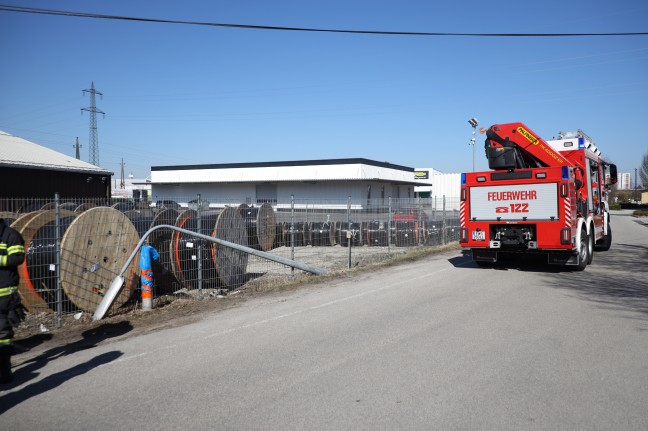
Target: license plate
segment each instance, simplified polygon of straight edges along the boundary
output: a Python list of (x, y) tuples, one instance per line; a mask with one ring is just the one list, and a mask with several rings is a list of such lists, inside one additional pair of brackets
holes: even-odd
[(485, 231), (473, 231), (472, 234), (472, 239), (476, 241), (484, 241), (485, 239)]

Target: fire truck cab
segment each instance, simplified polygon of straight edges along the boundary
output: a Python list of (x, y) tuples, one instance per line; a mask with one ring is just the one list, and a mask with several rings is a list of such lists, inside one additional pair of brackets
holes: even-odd
[(607, 199), (609, 187), (617, 181), (616, 165), (603, 161), (599, 150), (584, 132), (559, 133), (558, 138), (545, 141), (525, 125), (520, 122), (494, 125), (486, 130), (485, 150), (491, 171), (463, 173), (461, 179), (460, 230), (460, 244), (471, 251), (473, 260), (480, 264), (496, 262), (503, 255), (544, 254), (550, 264), (570, 265), (582, 271), (593, 260), (593, 250), (607, 250), (611, 247), (612, 233)]

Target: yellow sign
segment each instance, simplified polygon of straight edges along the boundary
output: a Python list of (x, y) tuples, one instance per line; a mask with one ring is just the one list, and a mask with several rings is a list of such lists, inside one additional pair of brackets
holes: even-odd
[[(517, 129), (518, 132), (534, 145), (538, 145), (539, 139), (537, 138), (524, 128), (520, 126)], [(548, 155), (559, 163), (564, 164), (563, 159), (550, 148), (541, 143), (540, 148), (545, 151)]]
[(523, 127), (519, 126), (516, 130), (530, 142), (536, 146), (539, 141), (539, 140), (529, 132), (525, 129)]

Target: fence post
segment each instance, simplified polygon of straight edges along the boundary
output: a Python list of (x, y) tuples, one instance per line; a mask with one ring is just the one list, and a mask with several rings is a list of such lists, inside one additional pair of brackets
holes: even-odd
[(61, 232), (60, 209), (60, 195), (57, 191), (55, 194), (55, 208), (56, 230), (56, 248), (55, 252), (56, 256), (55, 260), (56, 282), (56, 327), (59, 328), (62, 326), (62, 296), (60, 272), (61, 258), (61, 251), (60, 247), (61, 243)]
[(447, 226), (446, 219), (446, 197), (444, 194), (442, 198), (443, 200), (443, 205), (442, 209), (443, 213), (442, 212), (443, 217), (442, 228), (443, 229), (442, 234), (442, 243), (444, 246), (447, 242), (447, 234), (446, 230)]
[(347, 235), (348, 255), (348, 269), (350, 269), (352, 265), (352, 253), (351, 248), (352, 244), (351, 237), (352, 236), (351, 225), (350, 211), (351, 209), (351, 196), (348, 196), (347, 205), (347, 232), (346, 237)]
[[(203, 299), (203, 293), (202, 289), (203, 285), (202, 262), (202, 243), (205, 242), (201, 240), (201, 245), (197, 247), (198, 273), (198, 292), (197, 299)], [(197, 232), (202, 234), (202, 223), (201, 216), (202, 216), (201, 209), (202, 205), (201, 198), (201, 194), (197, 194)]]
[(391, 255), (391, 251), (392, 225), (392, 202), (391, 195), (388, 199), (388, 212), (387, 231), (388, 251), (388, 255)]
[(418, 244), (420, 248), (423, 244), (423, 234), (424, 230), (423, 221), (423, 205), (421, 202), (421, 198), (420, 196), (416, 198), (418, 203), (417, 202), (418, 212)]
[[(295, 252), (294, 229), (295, 231), (294, 220), (294, 195), (295, 194), (291, 195), (291, 223), (290, 230), (291, 252), (291, 260), (294, 260)], [(294, 278), (294, 268), (291, 267), (291, 274)]]

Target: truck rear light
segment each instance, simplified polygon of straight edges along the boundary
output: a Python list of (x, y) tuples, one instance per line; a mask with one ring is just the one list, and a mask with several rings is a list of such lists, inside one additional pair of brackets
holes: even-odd
[(461, 191), (461, 201), (466, 201), (467, 199), (467, 192), (466, 188), (462, 188)]
[(468, 229), (466, 228), (461, 228), (460, 231), (460, 238), (459, 242), (462, 243), (467, 243), (468, 241)]
[(566, 198), (568, 195), (568, 184), (566, 183), (561, 183), (560, 190), (561, 197)]
[(571, 228), (562, 228), (560, 232), (560, 240), (561, 244), (566, 245), (572, 244), (571, 243)]

